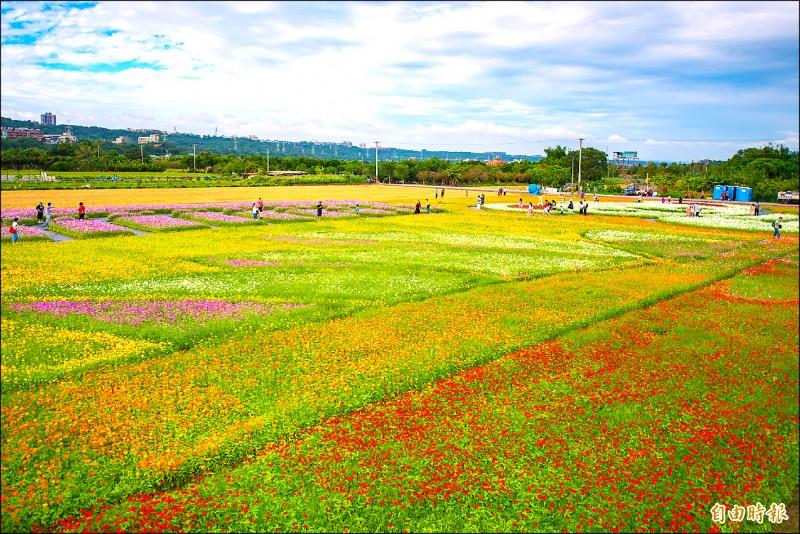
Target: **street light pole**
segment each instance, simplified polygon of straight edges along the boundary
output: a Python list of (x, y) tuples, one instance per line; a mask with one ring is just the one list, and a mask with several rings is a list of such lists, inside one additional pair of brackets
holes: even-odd
[(581, 177), (582, 179), (581, 171), (582, 149), (582, 143), (584, 139), (585, 138), (579, 138), (579, 156), (578, 177), (578, 187), (580, 191), (581, 189)]

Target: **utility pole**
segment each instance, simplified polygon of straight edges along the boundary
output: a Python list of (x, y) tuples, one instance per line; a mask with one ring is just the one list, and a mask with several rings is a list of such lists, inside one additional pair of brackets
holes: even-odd
[(144, 163), (143, 154), (143, 145), (140, 145), (141, 159), (142, 164)]
[(606, 147), (606, 154), (607, 172), (607, 179), (610, 179), (610, 165), (608, 161), (608, 147)]
[(581, 187), (581, 171), (582, 149), (582, 143), (584, 139), (585, 138), (579, 138), (579, 156), (578, 177), (578, 188), (580, 191)]
[(270, 155), (269, 148), (267, 148), (267, 174), (269, 174), (269, 159)]
[(376, 184), (379, 183), (378, 159), (379, 141), (375, 141), (375, 174)]
[(193, 172), (196, 172), (196, 144), (193, 144)]

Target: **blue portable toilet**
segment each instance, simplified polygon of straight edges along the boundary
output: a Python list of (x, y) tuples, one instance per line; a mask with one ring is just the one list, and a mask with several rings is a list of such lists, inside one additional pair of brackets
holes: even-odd
[(721, 200), (722, 198), (722, 194), (725, 189), (726, 186), (722, 185), (715, 185), (713, 189), (712, 198), (715, 200)]
[(728, 194), (727, 196), (727, 200), (732, 201), (733, 201), (737, 200), (736, 195), (737, 190), (736, 186), (727, 186), (727, 190)]
[(528, 193), (533, 195), (537, 195), (540, 194), (541, 189), (539, 185), (535, 184), (530, 184), (528, 188)]
[(742, 202), (752, 202), (752, 189), (748, 187), (736, 187), (736, 200)]

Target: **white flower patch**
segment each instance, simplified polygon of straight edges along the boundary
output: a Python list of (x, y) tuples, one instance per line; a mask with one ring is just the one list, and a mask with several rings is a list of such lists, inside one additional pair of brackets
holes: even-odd
[(328, 232), (311, 232), (297, 235), (301, 237), (315, 239), (346, 240), (362, 239), (362, 240), (408, 242), (416, 243), (420, 242), (467, 247), (498, 249), (525, 249), (535, 251), (558, 253), (563, 253), (565, 249), (573, 247), (576, 254), (588, 256), (621, 257), (635, 257), (635, 255), (599, 244), (586, 241), (569, 241), (527, 237), (521, 236), (504, 236), (477, 234), (419, 234), (399, 232), (367, 233)]
[[(773, 213), (756, 216), (750, 215), (750, 205), (709, 205), (701, 204), (701, 217), (686, 217), (686, 211), (692, 201), (688, 200), (682, 204), (669, 204), (658, 201), (630, 202), (612, 202), (590, 203), (589, 214), (596, 214), (656, 219), (663, 222), (690, 226), (714, 228), (771, 232), (772, 224), (780, 215), (783, 219), (782, 232), (797, 233), (800, 217), (794, 214), (779, 214)], [(526, 209), (512, 207), (504, 203), (486, 204), (485, 208), (495, 210), (525, 213)]]
[(661, 234), (646, 232), (632, 232), (613, 230), (601, 230), (587, 232), (586, 237), (590, 239), (595, 239), (610, 242), (630, 242), (634, 241), (661, 242), (691, 243), (702, 242), (707, 242), (707, 240), (695, 237), (666, 234)]
[[(716, 214), (711, 214), (698, 217), (673, 216), (660, 218), (663, 222), (692, 226), (740, 230), (772, 232), (771, 221), (760, 217), (733, 217)], [(790, 233), (799, 233), (798, 221), (787, 221), (783, 220), (781, 232)]]

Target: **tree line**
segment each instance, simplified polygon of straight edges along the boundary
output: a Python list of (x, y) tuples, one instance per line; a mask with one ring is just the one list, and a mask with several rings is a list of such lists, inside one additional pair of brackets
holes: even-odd
[[(375, 176), (374, 162), (294, 156), (269, 158), (263, 154), (236, 155), (203, 151), (196, 154), (169, 154), (169, 145), (119, 145), (100, 140), (85, 140), (75, 144), (42, 145), (34, 140), (2, 140), (0, 164), (4, 170), (36, 169), (54, 173), (62, 171), (98, 171), (109, 172), (136, 171), (159, 172), (169, 169), (227, 175), (264, 174), (267, 169), (304, 171), (309, 174), (363, 176), (366, 180)], [(652, 163), (624, 168), (609, 164), (606, 153), (593, 147), (584, 148), (580, 157), (581, 186), (588, 192), (620, 193), (627, 183), (636, 182), (644, 184), (664, 195), (691, 197), (709, 193), (716, 183), (751, 187), (758, 200), (774, 201), (778, 191), (799, 190), (800, 161), (797, 153), (782, 145), (742, 149), (727, 160), (686, 163)], [(525, 160), (494, 166), (481, 161), (447, 161), (437, 158), (421, 160), (383, 161), (379, 163), (379, 179), (396, 182), (445, 185), (536, 184), (559, 187), (578, 181), (579, 151), (557, 146), (545, 149), (545, 158), (537, 162)]]

